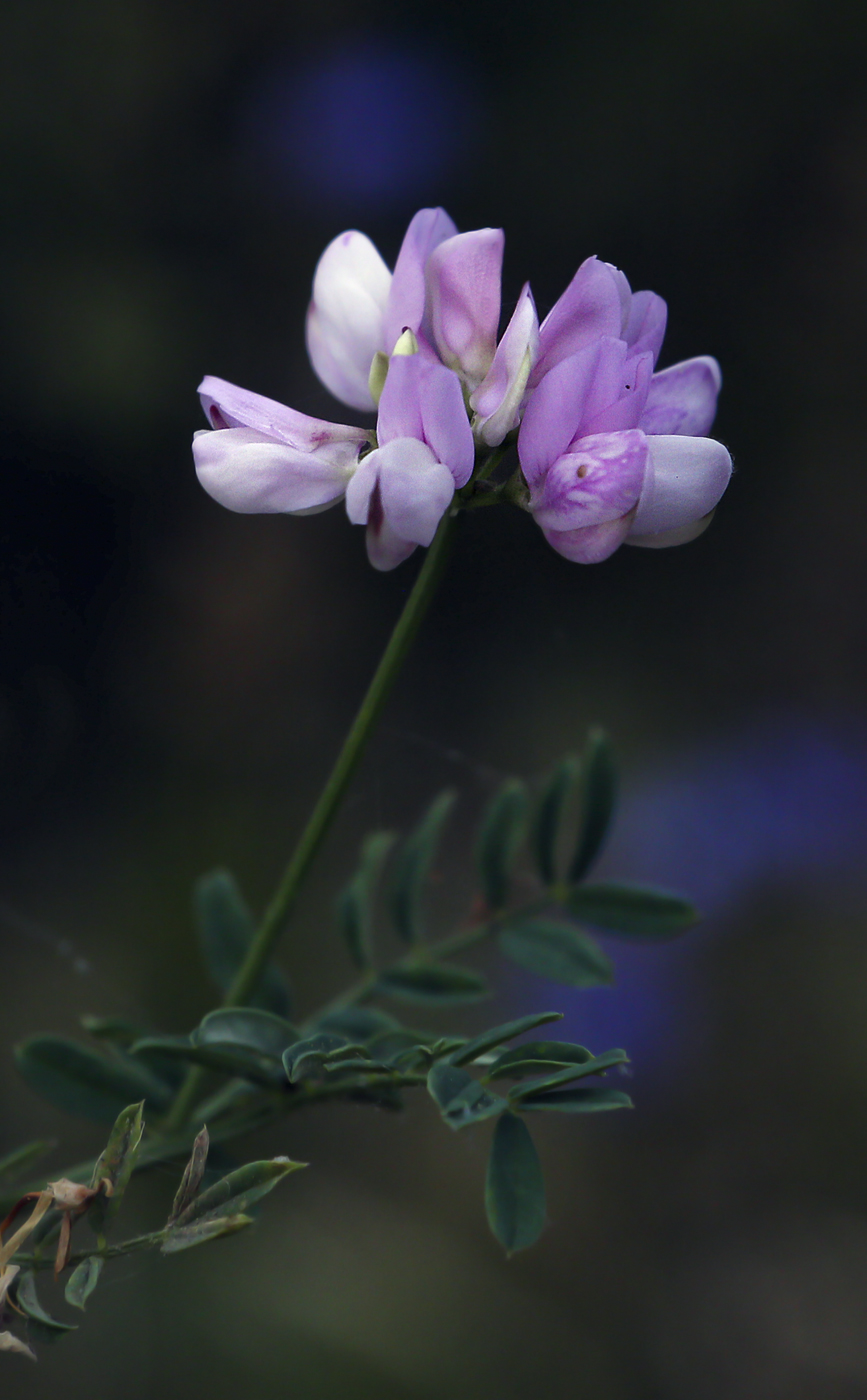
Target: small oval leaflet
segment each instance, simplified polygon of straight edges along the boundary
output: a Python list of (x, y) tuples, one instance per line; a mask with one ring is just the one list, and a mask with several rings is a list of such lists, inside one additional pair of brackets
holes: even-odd
[(485, 1194), (486, 1213), (493, 1234), (509, 1255), (536, 1242), (545, 1224), (546, 1208), (543, 1174), (535, 1147), (525, 1123), (507, 1111), (499, 1119), (493, 1137), (487, 1171)]
[(596, 860), (605, 842), (614, 813), (617, 797), (617, 775), (612, 746), (607, 735), (602, 729), (597, 728), (590, 731), (580, 765), (581, 803), (579, 832), (575, 850), (569, 869), (569, 880), (574, 883), (581, 880)]
[(512, 779), (504, 783), (492, 800), (483, 816), (477, 844), (476, 857), (486, 903), (489, 909), (496, 911), (505, 905), (508, 895), (511, 869), (525, 832), (528, 802), (526, 786), (520, 780)]
[(532, 826), (531, 839), (541, 879), (546, 886), (553, 886), (558, 878), (557, 849), (559, 835), (569, 797), (577, 781), (580, 765), (578, 759), (573, 756), (568, 756), (562, 760), (551, 776), (541, 796)]
[(80, 1262), (71, 1273), (66, 1283), (64, 1297), (69, 1304), (80, 1309), (84, 1310), (87, 1301), (97, 1285), (102, 1269), (104, 1261), (97, 1256), (91, 1255)]
[(396, 967), (380, 975), (376, 989), (385, 994), (409, 1001), (459, 1004), (480, 999), (488, 995), (487, 983), (480, 975), (467, 969), (449, 963), (418, 963), (412, 966)]
[(612, 933), (647, 939), (668, 938), (683, 932), (697, 922), (699, 914), (690, 901), (669, 892), (645, 886), (616, 883), (598, 883), (581, 886), (571, 891), (567, 902), (568, 912), (583, 921)]
[(520, 1077), (549, 1069), (556, 1069), (570, 1065), (581, 1065), (593, 1059), (592, 1053), (585, 1047), (573, 1043), (554, 1041), (528, 1041), (502, 1053), (487, 1071), (487, 1078)]
[(447, 789), (436, 798), (415, 830), (406, 838), (395, 859), (391, 888), (391, 915), (397, 931), (407, 943), (419, 942), (422, 936), (421, 905), (426, 880), (437, 849), (441, 833), (455, 800), (455, 793)]
[(589, 935), (561, 921), (535, 916), (508, 925), (499, 936), (500, 951), (511, 960), (539, 976), (568, 985), (583, 988), (610, 984), (615, 979), (612, 963)]
[(514, 1086), (507, 1092), (510, 1103), (519, 1102), (529, 1097), (535, 1097), (543, 1092), (595, 1074), (602, 1074), (608, 1069), (628, 1062), (628, 1056), (623, 1049), (614, 1049), (597, 1057), (593, 1057), (580, 1064), (573, 1064), (529, 1080), (522, 1084)]
[(130, 1059), (110, 1058), (66, 1038), (48, 1035), (34, 1037), (17, 1046), (14, 1051), (17, 1068), (29, 1085), (52, 1104), (66, 1111), (101, 1123), (113, 1123), (120, 1111), (133, 1101), (142, 1100), (158, 1111), (166, 1109), (171, 1101), (171, 1089), (144, 1066)]
[(218, 1045), (223, 1046), (241, 1046), (279, 1062), (285, 1050), (299, 1039), (299, 1032), (285, 1019), (266, 1011), (250, 1008), (217, 1009), (205, 1016), (199, 1026), (192, 1032), (191, 1041), (196, 1046)]
[(583, 1113), (633, 1107), (633, 1102), (627, 1094), (617, 1090), (589, 1087), (580, 1087), (539, 1093), (521, 1100), (520, 1105), (521, 1110), (547, 1110), (571, 1113)]

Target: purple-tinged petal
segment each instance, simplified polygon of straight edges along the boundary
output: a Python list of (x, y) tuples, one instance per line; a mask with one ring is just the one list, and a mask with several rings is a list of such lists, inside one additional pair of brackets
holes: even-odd
[(366, 545), (369, 562), (377, 571), (390, 571), (406, 560), (417, 547), (412, 541), (405, 540), (394, 531), (380, 511), (374, 513), (366, 532)]
[(380, 399), (377, 423), (377, 439), (381, 446), (396, 438), (414, 437), (419, 439), (423, 438), (423, 431), (419, 384), (424, 362), (419, 354), (393, 356), (390, 362), (385, 384)]
[(636, 356), (630, 356), (626, 361), (620, 378), (621, 390), (620, 397), (592, 416), (584, 415), (581, 426), (582, 434), (589, 435), (604, 432), (613, 432), (639, 427), (650, 384), (653, 368), (653, 355), (649, 352)]
[(631, 517), (627, 515), (616, 520), (569, 531), (543, 530), (546, 540), (561, 555), (572, 562), (587, 564), (602, 562), (617, 550), (626, 540)]
[(684, 361), (669, 367), (653, 376), (640, 425), (647, 433), (657, 435), (705, 436), (712, 425), (722, 380), (720, 368), (716, 360), (709, 356), (701, 356)]
[(422, 361), (419, 382), (420, 401), (424, 441), (428, 444), (438, 461), (448, 468), (453, 479), (453, 486), (459, 488), (465, 485), (472, 474), (475, 462), (475, 448), (472, 430), (467, 414), (460, 381), (455, 373), (441, 365)]
[(667, 321), (667, 303), (654, 292), (645, 290), (633, 294), (623, 336), (633, 354), (638, 354), (648, 351), (652, 352), (654, 365), (658, 358), (665, 333)]
[(395, 440), (379, 450), (379, 484), (384, 515), (391, 528), (402, 538), (427, 546), (432, 541), (438, 525), (454, 496), (454, 480), (448, 467), (437, 460), (431, 449), (414, 438)]
[(500, 314), (502, 265), (504, 242), (503, 230), (483, 229), (456, 235), (439, 244), (428, 261), (427, 278), (432, 330), (435, 343), (444, 362), (474, 387), (483, 380), (493, 360)]
[(415, 332), (424, 326), (426, 305), (426, 280), (425, 271), (428, 259), (438, 245), (457, 234), (456, 225), (442, 208), (421, 209), (412, 219), (405, 235), (395, 266), (384, 321), (385, 350), (389, 354), (404, 329), (408, 327)]
[(551, 464), (566, 451), (570, 444), (585, 434), (584, 424), (593, 422), (604, 410), (618, 401), (625, 388), (626, 348), (624, 342), (610, 337), (598, 339), (554, 366), (532, 393), (526, 405), (518, 438), (518, 452), (525, 478), (532, 488)]
[(538, 354), (539, 342), (539, 321), (528, 282), (523, 288), (512, 317), (498, 345), (490, 370), (482, 383), (470, 397), (470, 406), (474, 410), (473, 431), (480, 441), (491, 447), (498, 445), (517, 425), (530, 374)]
[(626, 333), (633, 296), (631, 286), (624, 272), (614, 265), (606, 262), (605, 267), (609, 269), (616, 283), (620, 300), (621, 310), (621, 327), (618, 334), (621, 339), (627, 339)]
[(312, 513), (326, 508), (342, 497), (353, 470), (358, 447), (353, 444), (351, 462), (345, 455), (347, 445), (339, 445), (335, 453), (308, 453), (286, 445), (254, 429), (238, 427), (215, 431), (202, 430), (194, 436), (193, 453), (197, 474), (202, 487), (224, 507), (242, 513)]
[(214, 429), (247, 427), (287, 445), (309, 452), (330, 448), (339, 443), (353, 444), (355, 457), (360, 445), (371, 438), (370, 430), (316, 419), (296, 411), (285, 405), (247, 390), (214, 376), (205, 376), (198, 390), (205, 416)]
[(531, 495), (530, 508), (541, 528), (563, 532), (602, 524), (622, 518), (634, 509), (642, 492), (648, 458), (648, 446), (646, 436), (638, 429), (617, 433), (601, 434), (583, 439), (549, 469), (539, 489)]
[(641, 537), (680, 529), (700, 520), (713, 510), (727, 487), (732, 468), (730, 455), (723, 445), (710, 438), (675, 435), (656, 435), (646, 438), (651, 452), (645, 482), (631, 534)]
[(369, 454), (360, 464), (346, 491), (347, 512), (351, 522), (368, 525), (368, 553), (374, 566), (381, 569), (393, 568), (410, 553), (416, 544), (429, 545), (454, 493), (454, 482), (449, 468), (437, 461), (431, 449), (415, 438), (395, 440)]
[(628, 536), (625, 543), (637, 546), (653, 548), (661, 548), (675, 546), (690, 542), (703, 534), (710, 524), (716, 511), (713, 510), (699, 520), (678, 529), (674, 529), (653, 534), (637, 536)]
[(581, 265), (567, 288), (546, 317), (541, 326), (539, 356), (531, 376), (531, 387), (535, 386), (555, 366), (601, 336), (620, 338), (623, 324), (623, 311), (621, 299), (622, 275), (596, 257), (590, 257)]
[(436, 361), (431, 361), (419, 355), (393, 357), (380, 403), (377, 431), (380, 447), (398, 438), (415, 438), (428, 445), (438, 461), (446, 465), (452, 474), (453, 486), (464, 486), (472, 473), (475, 455), (473, 438), (459, 379), (455, 373)]
[(367, 385), (372, 358), (378, 350), (385, 350), (383, 321), (387, 305), (392, 276), (373, 244), (366, 236), (356, 231), (347, 231), (329, 244), (319, 261), (314, 277), (313, 296), (307, 318), (307, 345), (313, 367), (324, 384), (340, 399), (358, 409), (369, 410), (374, 405)]

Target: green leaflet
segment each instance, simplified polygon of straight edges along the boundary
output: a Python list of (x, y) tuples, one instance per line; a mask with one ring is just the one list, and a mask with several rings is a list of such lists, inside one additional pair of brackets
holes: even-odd
[(486, 1079), (506, 1077), (517, 1078), (551, 1069), (557, 1069), (570, 1065), (580, 1065), (586, 1063), (594, 1058), (589, 1050), (577, 1044), (555, 1041), (529, 1041), (503, 1052), (486, 1072)]
[(529, 1015), (497, 1026), (466, 1042), (451, 1055), (451, 1063), (457, 1065), (469, 1063), (499, 1045), (541, 1025), (562, 1019), (562, 1012), (544, 1012)]
[(196, 1197), (176, 1219), (174, 1229), (181, 1229), (200, 1221), (240, 1215), (275, 1187), (285, 1176), (304, 1167), (305, 1163), (296, 1162), (284, 1157), (249, 1163), (229, 1173)]
[(396, 967), (380, 975), (376, 987), (380, 993), (408, 1001), (458, 1004), (478, 1000), (488, 994), (488, 988), (484, 978), (469, 970), (448, 963), (420, 963), (410, 966)]
[(502, 953), (514, 962), (539, 976), (575, 987), (589, 987), (610, 984), (614, 977), (613, 965), (590, 936), (566, 923), (541, 916), (532, 916), (507, 925), (499, 937), (499, 946)]
[(77, 1329), (75, 1325), (63, 1323), (50, 1316), (42, 1306), (37, 1295), (35, 1277), (32, 1272), (21, 1274), (13, 1285), (15, 1305), (31, 1320), (47, 1331), (56, 1334), (66, 1333)]
[(97, 1285), (102, 1269), (104, 1260), (96, 1256), (89, 1256), (80, 1262), (71, 1273), (65, 1285), (65, 1300), (72, 1306), (84, 1310), (87, 1301)]
[(51, 1103), (67, 1112), (99, 1122), (113, 1123), (120, 1111), (133, 1101), (144, 1100), (147, 1105), (157, 1111), (167, 1108), (171, 1099), (171, 1089), (144, 1066), (131, 1059), (110, 1058), (70, 1040), (55, 1036), (36, 1036), (18, 1045), (14, 1052), (17, 1067), (28, 1084)]
[(428, 874), (437, 849), (442, 830), (455, 800), (455, 793), (446, 790), (436, 798), (417, 827), (404, 841), (396, 856), (392, 878), (390, 904), (393, 921), (400, 936), (408, 943), (420, 942), (422, 935), (421, 902)]
[(522, 1099), (519, 1106), (521, 1111), (532, 1110), (548, 1110), (571, 1113), (583, 1113), (633, 1107), (632, 1100), (627, 1094), (616, 1090), (591, 1087), (580, 1087), (539, 1093), (533, 1096)]
[[(255, 932), (255, 924), (232, 874), (224, 870), (216, 870), (201, 877), (194, 888), (194, 906), (201, 950), (206, 967), (217, 987), (224, 992), (229, 989), (242, 963)], [(253, 998), (253, 1004), (283, 1017), (290, 1013), (290, 998), (287, 984), (279, 969), (272, 963), (267, 969), (258, 991)]]
[(476, 859), (486, 903), (490, 910), (497, 911), (504, 906), (508, 898), (510, 872), (526, 829), (528, 799), (525, 785), (516, 778), (503, 784), (490, 803), (482, 819), (476, 849)]
[(217, 1009), (206, 1015), (190, 1037), (192, 1044), (198, 1046), (242, 1047), (279, 1062), (284, 1050), (299, 1039), (299, 1032), (285, 1019), (267, 1011), (250, 1008)]
[(106, 1179), (111, 1183), (112, 1191), (110, 1195), (100, 1195), (92, 1201), (88, 1213), (88, 1221), (95, 1233), (102, 1234), (119, 1207), (133, 1170), (143, 1134), (143, 1103), (131, 1104), (121, 1111), (113, 1127), (105, 1148), (96, 1162), (90, 1184), (95, 1188)]
[(363, 971), (372, 964), (372, 910), (375, 893), (383, 865), (395, 841), (394, 832), (377, 832), (367, 837), (362, 846), (358, 868), (350, 881), (338, 897), (337, 914), (340, 929), (355, 964)]
[(175, 1058), (187, 1064), (199, 1066), (227, 1076), (244, 1078), (265, 1087), (274, 1087), (282, 1084), (284, 1078), (278, 1062), (270, 1056), (265, 1056), (241, 1045), (219, 1044), (198, 1046), (191, 1043), (188, 1037), (178, 1036), (147, 1037), (132, 1047), (132, 1054), (145, 1059), (152, 1055), (158, 1058)]
[(580, 881), (592, 865), (600, 852), (609, 831), (617, 800), (617, 776), (613, 753), (609, 738), (603, 730), (596, 728), (589, 733), (580, 767), (581, 799), (578, 836), (574, 854), (569, 867), (568, 877), (571, 882)]
[(628, 1062), (628, 1056), (623, 1049), (615, 1049), (579, 1064), (573, 1064), (525, 1081), (523, 1084), (514, 1086), (507, 1092), (510, 1103), (520, 1102), (531, 1097), (535, 1098), (544, 1091), (557, 1088), (568, 1083), (591, 1075), (604, 1073), (608, 1069)]
[(430, 1069), (427, 1081), (428, 1091), (439, 1107), (444, 1120), (451, 1128), (456, 1130), (500, 1113), (506, 1106), (505, 1101), (497, 1095), (492, 1094), (478, 1081), (461, 1068), (444, 1061), (436, 1061)]
[(545, 1224), (546, 1210), (544, 1183), (538, 1155), (525, 1123), (507, 1111), (499, 1118), (493, 1136), (486, 1177), (485, 1202), (488, 1221), (493, 1234), (509, 1255), (536, 1242)]
[(668, 938), (680, 933), (694, 924), (699, 917), (697, 910), (689, 901), (669, 892), (643, 886), (617, 883), (599, 883), (577, 887), (569, 893), (566, 907), (572, 915), (584, 922), (613, 933), (647, 939)]
[(580, 769), (577, 757), (569, 756), (558, 765), (542, 792), (531, 830), (531, 842), (542, 882), (547, 886), (555, 884), (559, 877), (557, 858), (558, 839), (569, 797), (575, 787)]
[(234, 1234), (253, 1224), (252, 1218), (245, 1214), (240, 1213), (231, 1215), (203, 1219), (192, 1224), (175, 1228), (168, 1232), (160, 1247), (161, 1254), (169, 1254), (179, 1252), (220, 1237)]

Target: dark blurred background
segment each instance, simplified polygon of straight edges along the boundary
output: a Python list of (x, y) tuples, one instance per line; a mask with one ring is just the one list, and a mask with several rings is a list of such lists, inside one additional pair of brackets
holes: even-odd
[[(4, 1362), (3, 1396), (233, 1397), (410, 1400), (543, 1394), (550, 1400), (846, 1400), (867, 1395), (867, 718), (864, 713), (867, 478), (862, 357), (867, 311), (867, 10), (831, 0), (633, 0), (395, 6), (364, 0), (210, 6), (197, 0), (12, 0), (3, 23), (2, 434), (0, 785), (0, 1151), (33, 1135), (57, 1137), (56, 1170), (98, 1146), (99, 1133), (41, 1104), (12, 1071), (12, 1043), (37, 1029), (76, 1034), (82, 1012), (129, 1015), (170, 1031), (187, 1030), (209, 1005), (193, 942), (189, 887), (202, 870), (228, 863), (260, 908), (312, 801), (418, 565), (377, 576), (341, 508), (311, 519), (230, 516), (198, 490), (189, 455), (199, 377), (209, 371), (324, 417), (343, 416), (308, 367), (301, 328), (317, 255), (342, 228), (364, 228), (391, 262), (414, 209), (441, 202), (463, 228), (506, 227), (505, 305), (529, 275), (542, 312), (594, 251), (668, 298), (671, 322), (662, 362), (713, 352), (726, 376), (715, 433), (732, 448), (738, 471), (710, 532), (696, 544), (662, 553), (626, 549), (592, 570), (557, 558), (528, 519), (505, 509), (468, 518), (453, 566), (282, 950), (303, 1006), (339, 987), (349, 971), (329, 924), (332, 894), (369, 822), (406, 826), (438, 787), (456, 784), (463, 799), (442, 870), (460, 886), (470, 824), (503, 773), (535, 779), (596, 720), (610, 727), (622, 758), (625, 804), (605, 870), (689, 891), (708, 915), (698, 932), (666, 948), (616, 948), (618, 987), (580, 994), (498, 971), (500, 997), (466, 1023), (557, 1005), (571, 1035), (599, 1051), (623, 1043), (634, 1057), (635, 1114), (538, 1123), (552, 1223), (536, 1249), (505, 1263), (486, 1229), (481, 1202), (487, 1132), (453, 1138), (421, 1101), (402, 1119), (360, 1109), (323, 1111), (243, 1145), (244, 1156), (284, 1151), (313, 1165), (271, 1197), (256, 1233), (172, 1260), (128, 1259), (106, 1274), (79, 1332), (38, 1362)], [(169, 1177), (136, 1187), (141, 1222), (160, 1217)]]

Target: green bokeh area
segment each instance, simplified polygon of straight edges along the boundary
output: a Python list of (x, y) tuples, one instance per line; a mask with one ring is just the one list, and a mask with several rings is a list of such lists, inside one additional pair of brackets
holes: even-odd
[[(674, 768), (700, 794), (708, 771), (694, 755), (737, 755), (743, 734), (762, 732), (785, 758), (787, 733), (831, 735), (856, 783), (864, 761), (867, 476), (862, 358), (867, 311), (867, 18), (861, 5), (810, 0), (415, 7), (333, 0), (305, 9), (264, 0), (219, 9), (199, 3), (14, 0), (2, 28), (2, 430), (5, 490), (0, 531), (0, 1154), (33, 1137), (58, 1139), (48, 1175), (100, 1149), (99, 1133), (42, 1104), (14, 1075), (12, 1044), (37, 1031), (78, 1036), (81, 1014), (120, 1015), (170, 1034), (190, 1029), (213, 1004), (197, 958), (190, 890), (205, 870), (231, 867), (253, 909), (264, 905), (414, 577), (416, 562), (377, 576), (341, 508), (309, 519), (230, 516), (198, 490), (189, 457), (199, 378), (211, 372), (324, 417), (349, 415), (315, 381), (301, 335), (315, 258), (343, 227), (363, 227), (391, 260), (416, 205), (443, 203), (461, 228), (506, 227), (505, 304), (528, 276), (544, 313), (585, 256), (596, 252), (669, 300), (665, 362), (713, 352), (726, 376), (715, 433), (732, 449), (737, 472), (709, 533), (694, 545), (661, 552), (626, 549), (592, 570), (559, 559), (530, 520), (507, 508), (468, 515), (447, 577), (279, 956), (303, 1007), (327, 998), (353, 975), (331, 911), (369, 826), (410, 828), (439, 788), (458, 789), (430, 919), (438, 927), (468, 896), (465, 852), (480, 810), (503, 774), (535, 781), (597, 721), (615, 736), (625, 797)], [(425, 1095), (402, 1118), (365, 1106), (323, 1107), (241, 1145), (241, 1159), (285, 1154), (310, 1164), (267, 1198), (254, 1231), (172, 1258), (136, 1256), (107, 1267), (77, 1331), (29, 1362), (2, 1362), (3, 1400), (35, 1396), (292, 1400), (519, 1400), (860, 1400), (867, 1388), (867, 929), (859, 864), (843, 837), (819, 862), (784, 836), (810, 798), (795, 740), (763, 807), (709, 813), (695, 896), (744, 828), (773, 854), (712, 907), (655, 1023), (619, 1040), (634, 1057), (634, 1113), (531, 1117), (546, 1182), (549, 1223), (538, 1245), (506, 1262), (487, 1230), (482, 1199), (490, 1124), (451, 1134)], [(385, 43), (455, 68), (461, 138), (424, 188), (369, 202), (314, 190), (266, 151), (257, 102), (278, 72), (311, 73), (331, 53)], [(617, 988), (567, 993), (490, 959), (497, 1001), (450, 1015), (469, 1031), (548, 1006), (568, 1011), (568, 1034), (582, 1041), (582, 998), (617, 998)], [(165, 1219), (177, 1173), (134, 1181), (124, 1208), (130, 1233)], [(833, 778), (820, 785), (815, 830), (867, 822)], [(605, 878), (666, 877), (628, 864), (635, 841)], [(667, 952), (641, 950), (649, 989)]]

